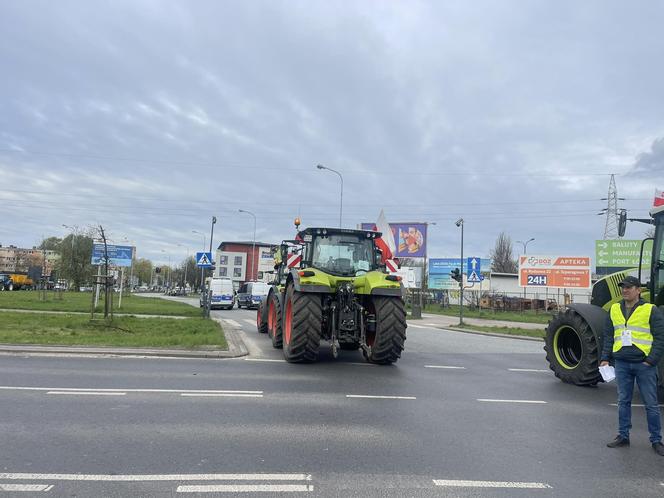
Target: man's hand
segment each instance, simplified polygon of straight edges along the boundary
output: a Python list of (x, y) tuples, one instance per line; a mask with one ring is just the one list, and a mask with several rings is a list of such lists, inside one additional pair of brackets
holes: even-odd
[(605, 360), (606, 361), (601, 361), (599, 366), (608, 366), (609, 364), (609, 362)]

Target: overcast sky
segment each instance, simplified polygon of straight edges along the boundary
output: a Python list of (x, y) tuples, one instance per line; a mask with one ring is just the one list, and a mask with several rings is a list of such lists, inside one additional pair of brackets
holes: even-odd
[[(664, 3), (655, 1), (365, 1), (62, 1), (2, 0), (0, 10), (0, 244), (32, 247), (44, 236), (67, 236), (64, 224), (83, 228), (101, 224), (117, 244), (125, 238), (136, 244), (139, 256), (163, 262), (180, 260), (204, 244), (199, 231), (209, 234), (211, 216), (217, 217), (213, 241), (252, 240), (253, 219), (237, 209), (251, 210), (257, 217), (256, 240), (275, 243), (294, 235), (293, 218), (299, 214), (303, 227), (339, 225), (340, 177), (315, 168), (320, 163), (343, 174), (343, 226), (376, 221), (382, 207), (389, 222), (429, 222), (429, 257), (455, 257), (459, 254), (460, 231), (453, 222), (463, 216), (465, 255), (488, 256), (502, 230), (515, 241), (536, 238), (528, 246), (528, 254), (594, 255), (594, 241), (603, 237), (605, 218), (596, 214), (605, 206), (611, 172), (630, 216), (646, 217), (655, 188), (664, 189), (664, 35)], [(630, 225), (625, 238), (642, 238), (645, 225)]]

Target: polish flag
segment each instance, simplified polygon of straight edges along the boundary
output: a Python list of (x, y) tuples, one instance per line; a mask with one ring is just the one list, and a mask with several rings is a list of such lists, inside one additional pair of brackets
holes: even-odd
[(657, 213), (664, 211), (664, 191), (655, 190), (655, 197), (654, 197), (652, 209), (651, 208), (650, 213), (653, 217)]
[(376, 240), (377, 247), (382, 251), (382, 263), (384, 264), (387, 259), (392, 259), (396, 251), (396, 248), (393, 235), (390, 227), (385, 217), (383, 209), (381, 211), (376, 226), (376, 231), (381, 232), (382, 234), (381, 238)]

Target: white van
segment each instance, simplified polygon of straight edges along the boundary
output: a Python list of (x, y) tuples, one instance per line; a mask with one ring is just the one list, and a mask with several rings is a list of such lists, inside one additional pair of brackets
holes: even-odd
[[(210, 298), (210, 307), (211, 309), (216, 307), (228, 309), (233, 309), (235, 302), (235, 293), (232, 280), (230, 278), (222, 277), (214, 277), (206, 279), (206, 289)], [(201, 300), (201, 307), (202, 305), (202, 298)]]

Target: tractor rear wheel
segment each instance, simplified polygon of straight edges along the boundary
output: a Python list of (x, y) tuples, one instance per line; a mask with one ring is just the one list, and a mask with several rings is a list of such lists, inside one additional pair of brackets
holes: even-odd
[(257, 329), (259, 333), (267, 333), (268, 329), (268, 325), (265, 311), (265, 307), (262, 302), (257, 309), (257, 316), (256, 321), (257, 325)]
[(576, 385), (596, 385), (601, 379), (598, 369), (601, 351), (591, 327), (582, 316), (571, 309), (567, 309), (559, 314), (549, 322), (546, 332), (544, 349), (549, 366), (556, 376), (564, 382)]
[(320, 343), (322, 327), (322, 303), (320, 295), (295, 291), (294, 286), (289, 285), (286, 292), (283, 329), (283, 345), (284, 355), (287, 361), (293, 363), (312, 362), (317, 360)]
[(372, 333), (367, 333), (366, 339), (369, 350), (363, 349), (363, 354), (367, 362), (387, 365), (395, 362), (399, 359), (404, 348), (404, 343), (406, 339), (406, 315), (403, 301), (397, 297), (391, 297), (373, 296), (371, 302), (371, 306), (376, 318), (376, 330)]
[(267, 332), (272, 342), (273, 347), (277, 349), (281, 348), (283, 340), (282, 325), (282, 314), (280, 302), (276, 292), (273, 292), (269, 297), (267, 303), (268, 308), (267, 311)]

